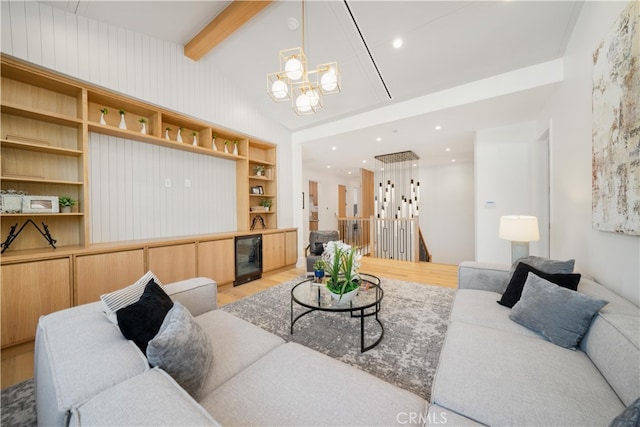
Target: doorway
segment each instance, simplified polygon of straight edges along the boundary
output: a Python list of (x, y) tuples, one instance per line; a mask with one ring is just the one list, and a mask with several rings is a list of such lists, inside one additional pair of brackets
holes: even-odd
[(309, 181), (309, 231), (318, 231), (318, 224), (319, 220), (318, 215), (318, 183), (314, 181)]

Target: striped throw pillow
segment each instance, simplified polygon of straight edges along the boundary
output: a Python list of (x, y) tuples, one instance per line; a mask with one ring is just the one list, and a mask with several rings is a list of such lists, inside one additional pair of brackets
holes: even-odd
[(112, 323), (117, 324), (116, 312), (120, 309), (128, 306), (138, 301), (142, 295), (148, 282), (153, 279), (158, 285), (162, 287), (162, 284), (152, 271), (149, 271), (134, 283), (122, 289), (106, 294), (100, 296), (103, 306), (103, 311), (107, 317)]

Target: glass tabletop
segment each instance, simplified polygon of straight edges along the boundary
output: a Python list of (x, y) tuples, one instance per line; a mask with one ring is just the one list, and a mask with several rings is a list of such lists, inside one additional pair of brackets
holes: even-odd
[(360, 273), (361, 285), (357, 294), (351, 302), (340, 302), (334, 299), (327, 288), (325, 283), (314, 283), (314, 278), (310, 278), (301, 282), (294, 287), (291, 292), (292, 300), (301, 305), (309, 308), (326, 311), (349, 311), (365, 309), (379, 304), (383, 297), (384, 292), (380, 286), (380, 280), (378, 277), (364, 273)]

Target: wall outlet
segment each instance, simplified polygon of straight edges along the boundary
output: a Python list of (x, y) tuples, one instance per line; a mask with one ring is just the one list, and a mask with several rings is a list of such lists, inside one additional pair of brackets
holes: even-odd
[(191, 180), (189, 179), (185, 179), (184, 184), (185, 188), (190, 188), (191, 186)]
[(171, 179), (167, 178), (166, 180), (165, 178), (165, 186), (166, 188), (170, 188), (172, 186)]

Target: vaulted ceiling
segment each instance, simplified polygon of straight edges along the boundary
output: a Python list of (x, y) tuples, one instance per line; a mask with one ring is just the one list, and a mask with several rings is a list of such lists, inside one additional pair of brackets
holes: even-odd
[[(309, 66), (338, 60), (342, 75), (343, 93), (324, 97), (324, 109), (314, 116), (297, 116), (287, 103), (274, 103), (266, 94), (266, 74), (279, 70), (278, 50), (301, 46), (302, 26), (292, 31), (287, 23), (291, 17), (302, 23), (301, 1), (274, 1), (199, 60), (214, 62), (269, 117), (299, 135), (304, 135), (303, 156), (306, 162), (321, 167), (332, 166), (334, 173), (355, 171), (374, 156), (396, 151), (414, 150), (425, 164), (443, 164), (455, 159), (462, 162), (473, 159), (473, 133), (477, 130), (535, 118), (554, 89), (553, 85), (544, 85), (469, 102), (452, 103), (445, 108), (433, 108), (423, 114), (420, 104), (411, 106), (411, 100), (427, 99), (432, 94), (465, 89), (465, 85), (562, 57), (582, 5), (580, 1), (323, 1), (305, 1), (305, 49)], [(83, 0), (44, 2), (68, 11), (184, 45), (229, 5), (229, 1), (138, 1), (116, 2)], [(375, 119), (391, 107), (406, 105), (405, 112), (391, 120)], [(362, 123), (337, 133), (331, 131), (333, 122), (347, 123), (355, 117)], [(404, 41), (398, 50), (391, 44), (397, 37)], [(311, 136), (319, 128), (318, 138)]]

